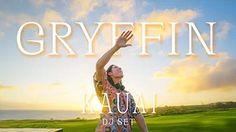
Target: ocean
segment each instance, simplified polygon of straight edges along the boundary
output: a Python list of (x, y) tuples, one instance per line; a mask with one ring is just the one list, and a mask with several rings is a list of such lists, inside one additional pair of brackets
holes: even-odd
[(39, 119), (54, 120), (58, 119), (59, 120), (76, 119), (76, 118), (85, 119), (94, 119), (99, 117), (99, 114), (97, 113), (86, 113), (84, 114), (80, 111), (73, 111), (51, 110), (0, 110), (0, 120), (15, 120), (32, 119)]

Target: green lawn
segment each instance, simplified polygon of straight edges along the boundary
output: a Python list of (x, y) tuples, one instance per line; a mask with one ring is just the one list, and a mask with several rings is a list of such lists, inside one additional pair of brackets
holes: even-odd
[[(164, 116), (145, 117), (150, 132), (186, 132), (192, 131), (190, 132), (209, 132), (236, 131), (236, 109), (230, 109), (228, 110), (211, 110), (206, 112), (202, 112), (190, 114), (184, 114)], [(18, 128), (22, 127), (27, 128), (63, 128), (65, 132), (89, 132), (94, 131), (97, 124), (98, 120), (5, 120), (0, 122), (0, 128)], [(134, 124), (134, 131), (138, 131), (136, 124)]]

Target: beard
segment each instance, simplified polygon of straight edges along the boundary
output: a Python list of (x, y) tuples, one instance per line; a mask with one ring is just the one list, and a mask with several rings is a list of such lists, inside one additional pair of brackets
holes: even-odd
[(120, 78), (123, 78), (123, 73), (124, 72), (120, 73)]

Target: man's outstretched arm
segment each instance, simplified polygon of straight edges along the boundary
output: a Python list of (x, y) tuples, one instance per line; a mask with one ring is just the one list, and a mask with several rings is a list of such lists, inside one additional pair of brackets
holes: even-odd
[(104, 72), (104, 66), (108, 63), (111, 58), (113, 54), (121, 48), (124, 47), (131, 46), (131, 44), (125, 44), (129, 41), (128, 40), (132, 38), (133, 34), (132, 33), (131, 35), (132, 31), (128, 31), (126, 32), (124, 31), (119, 37), (116, 42), (115, 46), (114, 46), (109, 50), (97, 61), (96, 66), (96, 79), (98, 80), (102, 80), (103, 78), (102, 79)]

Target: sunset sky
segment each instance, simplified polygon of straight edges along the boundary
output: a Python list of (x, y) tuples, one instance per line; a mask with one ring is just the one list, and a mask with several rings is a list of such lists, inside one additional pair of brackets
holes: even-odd
[[(157, 94), (157, 106), (174, 105), (205, 104), (220, 101), (236, 101), (236, 26), (235, 8), (236, 2), (232, 0), (225, 1), (221, 0), (216, 1), (210, 0), (206, 1), (180, 0), (176, 1), (168, 0), (144, 1), (140, 0), (114, 0), (113, 2), (106, 0), (73, 0), (69, 1), (63, 0), (16, 0), (6, 1), (0, 0), (0, 7), (0, 105), (0, 109), (29, 109), (72, 110), (81, 110), (84, 94), (95, 94), (92, 77), (95, 71), (95, 64), (99, 57), (112, 46), (111, 29), (111, 25), (107, 24), (101, 27), (94, 41), (96, 56), (84, 56), (88, 51), (88, 42), (79, 25), (74, 22), (83, 22), (91, 35), (96, 30), (96, 22), (132, 22), (136, 25), (133, 30), (135, 34), (134, 39), (130, 42), (134, 45), (120, 50), (120, 56), (112, 58), (106, 68), (111, 64), (121, 66), (124, 72), (123, 82), (127, 90), (131, 92), (135, 97), (142, 94), (146, 106), (150, 107), (152, 99), (152, 94)], [(65, 22), (71, 25), (72, 31), (71, 37), (67, 39), (67, 42), (78, 55), (71, 58), (67, 56), (67, 52), (64, 47), (59, 48), (60, 57), (51, 57), (48, 55), (51, 51), (52, 43), (52, 27), (49, 22)], [(194, 22), (201, 33), (207, 44), (209, 44), (209, 27), (205, 22), (216, 22), (214, 35), (216, 56), (208, 56), (197, 37), (194, 38), (194, 44), (196, 56), (186, 56), (188, 49), (188, 29), (185, 22)], [(27, 56), (21, 53), (17, 45), (17, 31), (22, 24), (29, 21), (38, 22), (43, 28), (45, 32), (45, 37), (38, 37), (36, 28), (28, 28), (25, 33), (23, 40), (25, 48), (31, 51), (37, 51), (38, 47), (25, 42), (29, 39), (45, 39), (46, 52), (37, 56)], [(151, 55), (144, 57), (140, 57), (141, 49), (141, 28), (139, 22), (163, 22), (165, 25), (165, 30), (159, 32), (158, 27), (153, 26), (147, 32), (152, 35), (156, 35), (161, 34), (161, 41), (156, 40), (148, 41), (148, 51)], [(171, 34), (169, 22), (178, 22), (179, 26), (177, 43), (179, 56), (169, 56), (171, 49)], [(121, 31), (127, 29), (132, 29), (128, 26), (122, 27)], [(66, 29), (61, 29), (59, 33), (64, 34)], [(95, 96), (95, 105), (99, 104)]]

